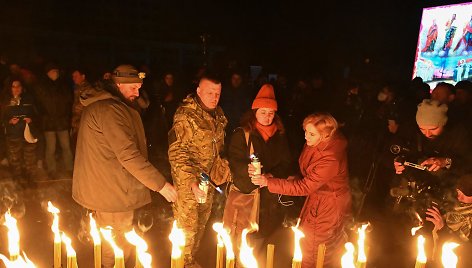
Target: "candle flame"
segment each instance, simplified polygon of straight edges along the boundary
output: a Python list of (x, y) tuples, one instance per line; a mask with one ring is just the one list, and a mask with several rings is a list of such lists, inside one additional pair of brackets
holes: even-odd
[(413, 236), (415, 236), (416, 232), (424, 226), (419, 226), (417, 227), (413, 227), (411, 230), (412, 237)]
[(69, 257), (76, 256), (76, 252), (72, 246), (72, 242), (70, 238), (63, 232), (62, 235), (62, 240), (66, 247), (67, 256)]
[(19, 255), (20, 251), (19, 244), (20, 237), (18, 228), (17, 227), (17, 220), (13, 217), (11, 215), (9, 210), (5, 215), (5, 220), (4, 224), (8, 229), (8, 248), (10, 256), (15, 258)]
[(11, 261), (5, 256), (1, 254), (0, 253), (0, 258), (3, 262), (4, 263), (6, 268), (36, 268), (36, 267), (27, 257), (25, 253), (23, 253), (24, 257), (22, 256), (18, 256), (18, 257), (15, 261)]
[(297, 225), (290, 228), (293, 230), (295, 237), (295, 244), (293, 260), (296, 261), (301, 262), (302, 260), (302, 251), (300, 245), (300, 240), (305, 237), (304, 233), (300, 230), (298, 228), (300, 221), (300, 219), (298, 219)]
[(171, 257), (174, 259), (180, 258), (182, 254), (182, 250), (181, 248), (185, 246), (185, 234), (183, 230), (177, 227), (177, 221), (173, 221), (173, 227), (170, 234), (169, 235), (169, 239), (172, 243), (172, 250)]
[(60, 213), (60, 210), (53, 205), (49, 200), (48, 203), (48, 212), (52, 213), (53, 215), (53, 224), (51, 225), (51, 229), (54, 234), (54, 242), (57, 243), (61, 243), (61, 237), (59, 229), (59, 218), (58, 214)]
[(442, 255), (441, 259), (444, 266), (444, 268), (455, 268), (458, 262), (458, 258), (453, 251), (455, 248), (459, 246), (459, 244), (452, 242), (447, 242), (443, 245), (442, 250)]
[(124, 254), (123, 255), (123, 250), (119, 248), (113, 238), (112, 232), (112, 228), (108, 226), (109, 227), (104, 228), (100, 228), (100, 231), (106, 241), (110, 244), (113, 249), (115, 257), (116, 258), (123, 258)]
[[(257, 261), (253, 254), (253, 248), (250, 247), (247, 242), (247, 234), (251, 232), (255, 226), (251, 224), (252, 229), (245, 228), (242, 232), (240, 254), (240, 260), (243, 266), (243, 267), (250, 268), (257, 268), (258, 266)], [(255, 225), (257, 229), (257, 224), (255, 224)]]
[(425, 242), (425, 238), (421, 235), (419, 235), (417, 241), (417, 248), (418, 254), (416, 259), (417, 263), (419, 263), (423, 264), (427, 263), (427, 259), (424, 247)]
[(90, 220), (90, 233), (92, 237), (94, 244), (95, 245), (99, 245), (101, 244), (101, 240), (100, 233), (97, 226), (96, 222), (93, 217), (92, 214), (89, 214)]
[(358, 241), (358, 253), (357, 262), (360, 263), (365, 263), (367, 262), (367, 258), (365, 252), (365, 244), (366, 234), (365, 232), (367, 228), (369, 225), (369, 223), (361, 225), (361, 228), (358, 228), (358, 232), (359, 236)]
[(424, 224), (423, 220), (420, 215), (416, 212), (415, 211), (415, 215), (418, 220), (420, 225), (423, 225)]
[(142, 266), (146, 268), (150, 268), (152, 265), (152, 257), (149, 253), (145, 252), (148, 250), (148, 246), (144, 239), (139, 236), (135, 231), (134, 228), (132, 231), (125, 233), (125, 236), (128, 241), (129, 242), (136, 247), (139, 261), (142, 265)]
[(349, 242), (345, 244), (346, 253), (342, 256), (341, 261), (342, 268), (355, 268), (354, 259), (354, 255), (355, 249), (353, 244)]
[(231, 239), (227, 231), (223, 226), (223, 223), (219, 222), (215, 223), (212, 225), (213, 230), (217, 232), (220, 239), (222, 239), (226, 249), (226, 258), (229, 259), (234, 260), (235, 258), (235, 256), (232, 244)]

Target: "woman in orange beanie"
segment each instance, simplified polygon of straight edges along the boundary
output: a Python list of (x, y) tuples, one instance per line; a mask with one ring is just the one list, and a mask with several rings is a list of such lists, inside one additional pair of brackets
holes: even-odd
[[(277, 108), (277, 103), (272, 85), (265, 83), (261, 88), (252, 104), (252, 108), (242, 117), (241, 126), (234, 131), (231, 137), (228, 149), (228, 158), (233, 177), (234, 186), (242, 193), (248, 194), (259, 187), (252, 183), (248, 171), (248, 166), (250, 162), (250, 147), (252, 143), (254, 153), (261, 163), (263, 172), (278, 177), (287, 178), (290, 174), (291, 160), (288, 143), (280, 117), (276, 114)], [(250, 237), (250, 245), (255, 248), (256, 255), (266, 242), (265, 240), (280, 226), (283, 220), (283, 216), (280, 205), (278, 202), (278, 195), (270, 193), (267, 189), (261, 189), (260, 194), (259, 230)], [(238, 219), (236, 223), (225, 222), (225, 225), (244, 225), (245, 218)], [(240, 236), (243, 226), (236, 226), (233, 238)], [(232, 205), (227, 202), (226, 209), (231, 210), (227, 207)]]

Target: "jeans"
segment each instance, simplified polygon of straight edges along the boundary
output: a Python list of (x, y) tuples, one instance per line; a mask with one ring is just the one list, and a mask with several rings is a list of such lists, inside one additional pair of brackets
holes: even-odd
[(52, 173), (57, 171), (57, 166), (55, 157), (56, 149), (56, 136), (59, 142), (62, 152), (62, 156), (64, 164), (65, 171), (72, 171), (73, 167), (73, 162), (71, 150), (70, 145), (70, 140), (69, 133), (66, 129), (61, 131), (48, 131), (44, 132), (45, 139), (46, 143), (46, 161), (48, 169), (48, 172)]

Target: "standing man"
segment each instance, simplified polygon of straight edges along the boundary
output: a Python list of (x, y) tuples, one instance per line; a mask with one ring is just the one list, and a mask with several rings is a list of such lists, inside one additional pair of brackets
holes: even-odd
[(180, 228), (183, 228), (186, 235), (186, 243), (184, 251), (185, 263), (185, 268), (200, 268), (201, 266), (194, 260), (209, 217), (211, 212), (214, 189), (210, 188), (207, 195), (205, 203), (197, 203), (197, 199), (205, 196), (205, 192), (198, 188), (199, 175), (202, 171), (208, 174), (216, 184), (222, 184), (230, 179), (230, 173), (228, 162), (219, 156), (224, 144), (224, 131), (227, 121), (222, 110), (218, 105), (221, 92), (221, 81), (208, 75), (201, 78), (195, 94), (189, 94), (175, 113), (173, 126), (169, 133), (169, 159), (171, 166), (171, 172), (178, 195), (178, 200), (174, 205), (174, 215)]
[[(149, 189), (158, 192), (171, 202), (177, 201), (177, 194), (172, 185), (168, 183), (164, 177), (147, 159), (147, 149), (143, 126), (139, 114), (133, 107), (133, 103), (139, 96), (139, 92), (144, 74), (137, 71), (132, 65), (120, 65), (115, 69), (111, 80), (99, 85), (103, 90), (97, 95), (88, 99), (83, 103), (85, 107), (83, 111), (79, 129), (72, 192), (74, 200), (87, 209), (94, 211), (97, 224), (102, 227), (111, 226), (117, 236), (118, 241), (123, 240), (123, 234), (132, 229), (134, 210), (151, 202), (151, 197)], [(112, 249), (104, 246), (102, 255), (104, 268), (113, 267), (114, 263), (114, 257)], [(129, 257), (131, 250), (124, 245), (125, 257)]]

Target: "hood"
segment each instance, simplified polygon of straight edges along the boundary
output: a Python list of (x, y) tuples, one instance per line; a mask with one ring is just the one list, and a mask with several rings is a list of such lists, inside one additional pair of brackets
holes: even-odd
[(113, 88), (113, 87), (117, 87), (112, 83), (104, 82), (98, 82), (96, 88), (92, 87), (90, 87), (83, 91), (80, 96), (80, 101), (82, 105), (87, 106), (98, 101), (108, 99), (112, 99), (112, 98), (116, 99), (118, 98), (111, 93), (109, 93), (113, 90), (118, 90)]

